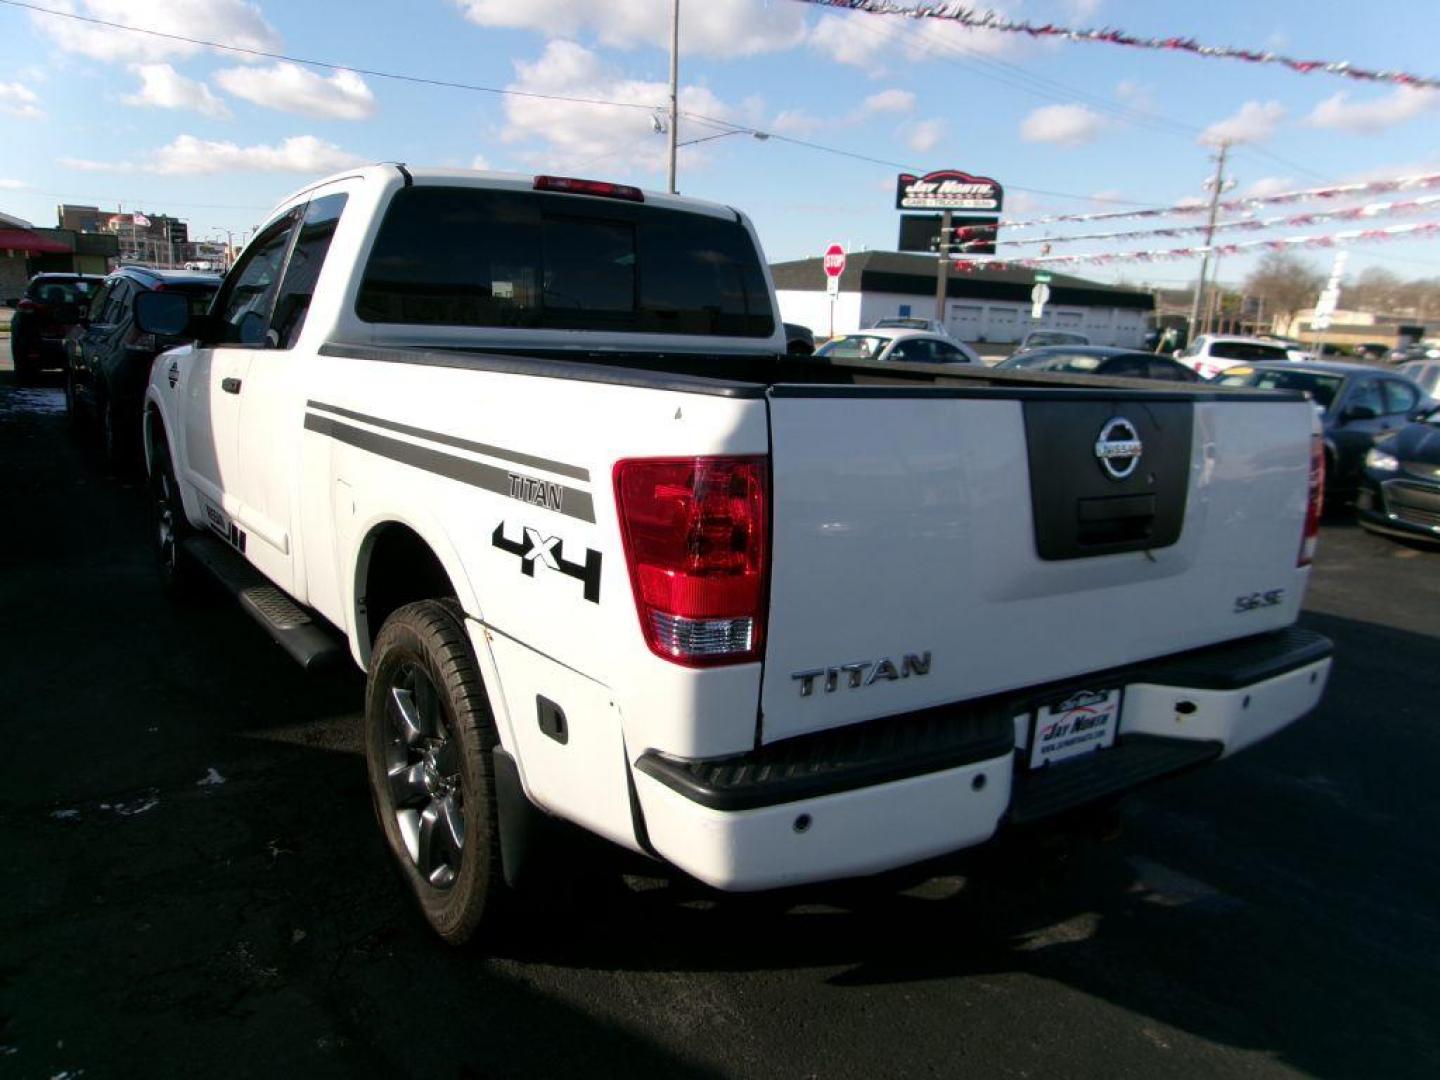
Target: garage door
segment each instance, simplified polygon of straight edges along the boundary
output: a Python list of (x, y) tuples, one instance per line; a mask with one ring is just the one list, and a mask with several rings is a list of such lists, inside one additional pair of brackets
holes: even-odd
[(947, 310), (947, 326), (952, 336), (962, 341), (970, 342), (978, 340), (982, 335), (984, 330), (983, 307), (977, 304), (963, 304), (951, 302)]

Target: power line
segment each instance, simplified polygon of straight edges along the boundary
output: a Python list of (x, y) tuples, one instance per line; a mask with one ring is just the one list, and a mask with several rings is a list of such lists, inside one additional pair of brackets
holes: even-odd
[(335, 71), (347, 71), (368, 76), (425, 85), (496, 95), (655, 111), (662, 105), (546, 93), (480, 85), (366, 68), (227, 44), (147, 28), (135, 27), (72, 12), (58, 11), (20, 0), (0, 0), (0, 4), (54, 17), (68, 19), (115, 30), (138, 34), (245, 55), (282, 61)]

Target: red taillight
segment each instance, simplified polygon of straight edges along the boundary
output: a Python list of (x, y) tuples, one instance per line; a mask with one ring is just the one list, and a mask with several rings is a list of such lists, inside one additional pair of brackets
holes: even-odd
[(1307, 566), (1311, 564), (1318, 542), (1322, 512), (1325, 475), (1325, 461), (1323, 441), (1320, 435), (1312, 435), (1309, 470), (1307, 507), (1301, 546), (1296, 566)]
[(769, 555), (768, 527), (769, 501), (768, 459), (762, 456), (624, 460), (614, 466), (617, 506), (634, 597), (646, 642), (655, 654), (682, 665), (702, 666), (759, 660), (763, 635)]
[(533, 190), (587, 195), (620, 199), (637, 202), (644, 202), (643, 192), (637, 187), (600, 181), (541, 175), (534, 177)]
[(16, 311), (37, 312), (45, 310), (44, 307), (33, 300), (26, 298), (19, 301)]

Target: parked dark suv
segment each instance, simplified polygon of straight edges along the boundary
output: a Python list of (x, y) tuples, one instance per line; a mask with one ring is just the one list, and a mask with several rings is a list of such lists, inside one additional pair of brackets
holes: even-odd
[(11, 324), (11, 348), (16, 376), (21, 383), (31, 381), (44, 369), (57, 369), (64, 366), (66, 358), (64, 343), (70, 324), (63, 320), (68, 310), (78, 306), (82, 311), (103, 281), (99, 276), (68, 273), (41, 273), (31, 279), (23, 296), (14, 301), (15, 312)]
[(69, 358), (66, 387), (67, 411), (75, 423), (93, 425), (111, 465), (122, 466), (132, 461), (138, 447), (143, 396), (153, 359), (160, 352), (181, 342), (140, 332), (133, 322), (134, 298), (148, 291), (173, 291), (187, 296), (193, 314), (204, 314), (222, 280), (218, 274), (125, 266), (106, 277), (81, 321), (73, 327), (66, 342)]

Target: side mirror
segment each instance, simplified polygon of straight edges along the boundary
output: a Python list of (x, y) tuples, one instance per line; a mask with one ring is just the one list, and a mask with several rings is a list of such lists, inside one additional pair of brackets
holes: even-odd
[(166, 337), (182, 337), (190, 324), (189, 299), (180, 293), (147, 291), (139, 294), (134, 301), (134, 312), (135, 324), (140, 331)]
[(1378, 418), (1378, 413), (1372, 407), (1365, 405), (1353, 405), (1346, 409), (1344, 416), (1345, 421), (1354, 421), (1373, 420)]

